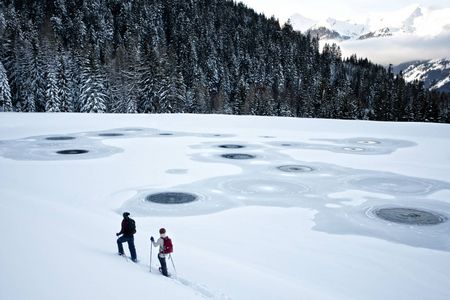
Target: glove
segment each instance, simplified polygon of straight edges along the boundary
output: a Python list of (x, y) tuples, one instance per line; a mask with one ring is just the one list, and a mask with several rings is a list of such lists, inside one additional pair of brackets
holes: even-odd
[(153, 242), (154, 242), (154, 240), (153, 236), (149, 239)]
[(116, 236), (119, 236), (120, 234), (121, 233), (116, 233)]

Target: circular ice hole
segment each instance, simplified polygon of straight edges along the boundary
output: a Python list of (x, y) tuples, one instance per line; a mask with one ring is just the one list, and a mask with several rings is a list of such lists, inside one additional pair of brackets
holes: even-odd
[(314, 171), (315, 170), (311, 167), (303, 165), (285, 165), (277, 167), (280, 170), (284, 172), (297, 173), (305, 173)]
[(375, 140), (360, 140), (356, 142), (359, 144), (371, 145), (380, 144), (380, 142)]
[(98, 136), (109, 137), (123, 136), (125, 134), (119, 133), (101, 133), (99, 134), (98, 135)]
[(252, 159), (256, 158), (256, 156), (248, 154), (240, 153), (232, 153), (228, 154), (222, 154), (221, 157), (229, 159), (243, 160)]
[(436, 213), (421, 210), (412, 208), (404, 208), (398, 207), (396, 208), (381, 208), (376, 210), (375, 213), (378, 217), (384, 220), (397, 223), (411, 225), (434, 225), (445, 222), (446, 218)]
[(171, 136), (174, 134), (172, 133), (161, 133), (158, 135), (163, 136)]
[(220, 145), (217, 147), (228, 149), (238, 149), (245, 148), (245, 146), (236, 144), (222, 144), (224, 145)]
[(197, 200), (199, 196), (193, 195), (195, 194), (176, 192), (166, 192), (162, 193), (153, 194), (146, 196), (145, 200), (151, 202), (162, 204), (180, 204), (192, 202)]
[(361, 152), (365, 150), (364, 148), (356, 147), (344, 147), (343, 149), (347, 151), (356, 152)]
[(66, 150), (61, 150), (56, 152), (57, 154), (68, 155), (73, 155), (84, 154), (89, 152), (88, 150), (80, 149), (70, 149)]
[(45, 138), (47, 140), (56, 141), (71, 140), (75, 139), (75, 137), (67, 136), (54, 136)]

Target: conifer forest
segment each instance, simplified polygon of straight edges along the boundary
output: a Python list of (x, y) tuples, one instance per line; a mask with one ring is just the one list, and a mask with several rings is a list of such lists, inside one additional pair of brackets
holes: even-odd
[(275, 17), (269, 18), (233, 1), (222, 0), (0, 0), (0, 111), (39, 112), (146, 113), (210, 113), (370, 120), (450, 122), (449, 94), (426, 90), (421, 82), (406, 83), (402, 76), (393, 74), (392, 68), (371, 63), (369, 59), (352, 56), (344, 59), (337, 45), (326, 45), (320, 50), (317, 38), (294, 31), (289, 22), (281, 26)]

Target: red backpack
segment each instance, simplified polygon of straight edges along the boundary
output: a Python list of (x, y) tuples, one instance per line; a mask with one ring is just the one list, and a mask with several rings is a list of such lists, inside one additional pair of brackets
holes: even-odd
[(164, 237), (163, 240), (164, 241), (163, 245), (163, 249), (162, 253), (167, 254), (169, 254), (173, 252), (173, 247), (172, 240), (168, 237)]

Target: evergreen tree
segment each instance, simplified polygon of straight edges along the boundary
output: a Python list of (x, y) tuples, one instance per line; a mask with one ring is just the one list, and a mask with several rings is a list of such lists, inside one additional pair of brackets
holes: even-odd
[(47, 80), (46, 78), (47, 83), (46, 94), (46, 101), (45, 110), (48, 112), (60, 112), (60, 104), (61, 106), (59, 94), (60, 96), (60, 90), (57, 84), (56, 76), (54, 68), (50, 68), (47, 74)]
[(151, 113), (160, 112), (159, 106), (160, 108), (159, 96), (161, 91), (163, 76), (156, 53), (154, 50), (145, 45), (138, 62), (136, 78), (137, 82), (136, 83), (138, 106), (140, 112)]
[(160, 91), (159, 98), (160, 107), (159, 108), (161, 112), (176, 113), (183, 112), (186, 105), (186, 90), (181, 73), (175, 70), (173, 70), (169, 76), (162, 80), (162, 86)]
[(58, 59), (56, 69), (56, 79), (58, 90), (58, 96), (60, 103), (60, 112), (70, 112), (74, 111), (74, 93), (75, 87), (73, 81), (72, 75), (70, 71), (70, 63), (68, 58), (65, 53), (60, 53)]
[(81, 89), (80, 102), (81, 100), (81, 112), (94, 113), (102, 113), (106, 112), (107, 95), (105, 93), (105, 81), (100, 69), (96, 61), (93, 56), (89, 56), (85, 63), (82, 73), (83, 83)]
[(6, 71), (2, 63), (0, 61), (0, 103), (1, 111), (8, 112), (9, 112), (13, 110), (11, 98), (10, 87), (9, 85), (7, 76)]

